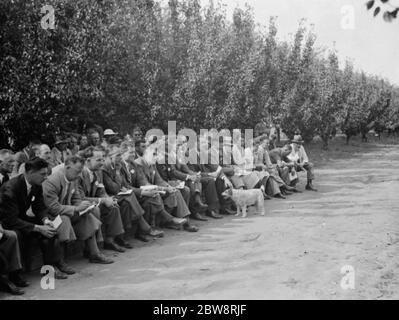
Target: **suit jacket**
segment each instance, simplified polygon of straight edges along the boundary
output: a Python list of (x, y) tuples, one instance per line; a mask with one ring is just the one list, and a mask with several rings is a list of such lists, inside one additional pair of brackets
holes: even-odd
[(140, 187), (143, 186), (148, 185), (148, 182), (142, 171), (141, 167), (139, 167), (134, 161), (132, 162), (127, 162), (124, 167), (125, 168), (128, 175), (129, 180), (129, 184), (132, 186), (136, 196), (141, 196), (141, 191)]
[(68, 189), (67, 181), (65, 175), (65, 168), (63, 164), (53, 168), (52, 173), (48, 178), (43, 184), (44, 198), (45, 203), (49, 208), (50, 214), (54, 216), (59, 215), (67, 215), (71, 216), (74, 214), (75, 208), (78, 205), (83, 201), (82, 196), (80, 192), (79, 185), (77, 180), (70, 182), (70, 188)]
[(120, 192), (123, 187), (128, 189), (132, 189), (132, 187), (129, 183), (130, 179), (126, 168), (122, 167), (120, 171), (120, 177), (118, 177), (116, 173), (116, 168), (112, 167), (111, 163), (106, 163), (102, 169), (103, 179), (105, 190), (109, 195), (116, 195)]
[[(103, 175), (102, 170), (90, 173), (90, 171), (86, 166), (82, 172), (81, 176), (78, 181), (79, 190), (83, 199), (87, 200), (96, 201), (100, 198), (108, 197), (103, 180)], [(90, 181), (91, 174), (93, 175), (93, 181)]]
[(4, 173), (0, 172), (0, 187), (9, 180), (10, 177), (9, 177), (8, 173), (2, 172)]
[(169, 187), (168, 183), (164, 180), (163, 180), (158, 171), (156, 165), (148, 165), (148, 164), (142, 157), (139, 158), (135, 160), (136, 164), (141, 170), (143, 173), (144, 180), (146, 184), (144, 185), (156, 185), (164, 187)]
[[(40, 223), (49, 216), (48, 210), (43, 199), (43, 190), (41, 186), (32, 186), (29, 195), (27, 193), (27, 186), (24, 175), (20, 175), (13, 178), (3, 185), (0, 189), (0, 221), (5, 229), (20, 231), (25, 234), (31, 233), (34, 229), (34, 225)], [(32, 211), (35, 216), (34, 218), (28, 216), (27, 212), (31, 206)]]

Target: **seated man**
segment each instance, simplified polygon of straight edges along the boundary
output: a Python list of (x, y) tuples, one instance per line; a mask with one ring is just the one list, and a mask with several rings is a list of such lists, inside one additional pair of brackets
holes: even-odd
[(293, 162), (286, 157), (292, 152), (292, 147), (289, 143), (283, 147), (274, 149), (269, 152), (270, 159), (272, 164), (276, 164), (279, 175), (286, 185), (293, 186), (296, 182), (296, 175), (295, 166)]
[[(153, 229), (144, 218), (145, 211), (140, 205), (139, 201), (138, 201), (133, 187), (129, 184), (126, 170), (124, 170), (122, 160), (122, 151), (118, 148), (113, 148), (110, 153), (103, 168), (103, 179), (106, 193), (116, 198), (119, 205), (123, 224), (125, 231), (132, 229), (137, 239), (146, 242), (149, 240), (144, 235), (149, 235), (153, 237), (162, 237), (164, 233)], [(123, 196), (118, 194), (122, 192), (129, 192)]]
[(15, 156), (14, 154), (11, 150), (3, 149), (1, 150), (0, 151), (0, 186), (8, 181), (14, 169), (15, 163)]
[(202, 203), (201, 197), (202, 189), (201, 178), (200, 174), (192, 172), (190, 174), (180, 171), (177, 167), (178, 165), (181, 169), (183, 164), (169, 164), (168, 161), (169, 158), (167, 148), (163, 155), (159, 154), (157, 160), (156, 166), (161, 178), (165, 181), (170, 185), (174, 187), (183, 186), (178, 188), (186, 202), (187, 205), (193, 213), (192, 216), (200, 219), (199, 212), (207, 210), (208, 206)]
[[(156, 166), (156, 154), (151, 146), (150, 148), (144, 150), (144, 155), (135, 160), (136, 164), (140, 168), (143, 173), (143, 178), (145, 186), (157, 186), (160, 191), (166, 193), (162, 196), (164, 203), (164, 205), (171, 214), (182, 221), (183, 228), (190, 232), (196, 232), (198, 229), (190, 225), (188, 219), (191, 213), (180, 191), (170, 185), (161, 178)], [(165, 227), (169, 227), (176, 228), (168, 222)]]
[(62, 248), (59, 237), (51, 222), (51, 217), (43, 200), (43, 193), (42, 184), (47, 178), (48, 163), (42, 159), (38, 158), (34, 158), (25, 163), (25, 173), (13, 178), (1, 187), (0, 192), (0, 221), (5, 229), (16, 231), (22, 249), (30, 245), (34, 237), (38, 240), (43, 254), (43, 263), (46, 265), (52, 265), (55, 270), (55, 277), (58, 279), (66, 279), (68, 274), (76, 273), (64, 263), (62, 256)]
[(18, 174), (20, 165), (35, 157), (36, 150), (39, 148), (42, 143), (37, 139), (34, 138), (29, 140), (29, 144), (25, 147), (24, 147), (22, 151), (16, 153), (15, 156), (16, 163), (14, 169), (13, 175), (11, 176), (15, 176)]
[(86, 252), (90, 263), (109, 264), (114, 261), (101, 254), (96, 241), (96, 234), (102, 241), (101, 232), (101, 222), (92, 212), (92, 210), (86, 211), (89, 207), (92, 207), (93, 202), (84, 200), (79, 190), (78, 180), (83, 170), (84, 166), (85, 160), (78, 156), (71, 156), (66, 159), (65, 163), (54, 168), (52, 174), (43, 184), (44, 195), (44, 199), (50, 213), (54, 216), (60, 215), (63, 220), (62, 225), (67, 226), (72, 225), (73, 229), (67, 229), (59, 236), (65, 241), (72, 241), (76, 239), (86, 242)]
[(79, 179), (79, 185), (82, 198), (99, 204), (92, 212), (101, 220), (104, 233), (104, 249), (117, 251), (118, 252), (126, 252), (122, 247), (130, 249), (133, 247), (128, 242), (124, 241), (122, 236), (124, 233), (121, 217), (117, 200), (106, 193), (103, 178), (102, 169), (104, 165), (104, 152), (102, 149), (94, 147), (90, 147), (78, 153), (87, 161)]
[(282, 194), (285, 195), (290, 195), (294, 192), (299, 192), (297, 189), (286, 184), (280, 176), (277, 168), (277, 164), (272, 164), (269, 154), (269, 139), (266, 137), (262, 137), (264, 138), (259, 139), (259, 144), (257, 149), (255, 153), (255, 165), (256, 169), (266, 170), (275, 180), (277, 182)]
[(0, 222), (0, 290), (2, 290), (12, 294), (13, 295), (21, 295), (25, 292), (19, 288), (29, 286), (29, 283), (20, 276), (20, 274), (22, 267), (20, 251), (17, 234), (14, 231), (4, 230)]
[[(51, 150), (48, 145), (44, 144), (40, 145), (36, 150), (35, 153), (36, 157), (38, 157), (44, 160), (49, 163), (48, 171), (48, 175), (51, 175), (52, 165), (51, 166), (52, 159)], [(19, 174), (23, 174), (25, 171), (25, 165), (24, 163), (20, 166), (19, 170)]]
[(67, 140), (62, 138), (63, 137), (57, 137), (55, 144), (52, 150), (51, 151), (51, 164), (52, 168), (64, 163), (67, 158), (72, 155), (71, 151), (67, 148), (68, 146), (68, 142)]
[(124, 176), (133, 190), (141, 205), (145, 211), (146, 220), (150, 222), (151, 226), (155, 228), (155, 221), (159, 216), (159, 220), (168, 222), (178, 227), (186, 222), (185, 220), (176, 218), (174, 217), (165, 209), (163, 200), (160, 194), (159, 190), (150, 190), (140, 189), (148, 184), (148, 182), (144, 175), (141, 168), (135, 163), (136, 155), (135, 149), (124, 150), (122, 172), (125, 172)]
[(297, 172), (303, 171), (307, 171), (307, 181), (306, 190), (317, 191), (313, 186), (312, 182), (314, 179), (313, 164), (309, 160), (303, 145), (304, 141), (300, 135), (295, 135), (293, 140), (291, 142), (292, 152), (287, 156), (294, 164)]

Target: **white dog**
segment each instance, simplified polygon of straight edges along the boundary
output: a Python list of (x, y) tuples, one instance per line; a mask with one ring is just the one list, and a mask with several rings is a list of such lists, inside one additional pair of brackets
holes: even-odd
[(244, 219), (247, 215), (247, 207), (252, 205), (256, 206), (256, 213), (264, 216), (265, 214), (264, 201), (264, 197), (262, 192), (260, 189), (242, 190), (227, 189), (221, 194), (225, 198), (231, 198), (235, 203), (237, 207), (237, 214), (234, 216), (239, 216), (241, 210), (242, 212), (242, 216)]

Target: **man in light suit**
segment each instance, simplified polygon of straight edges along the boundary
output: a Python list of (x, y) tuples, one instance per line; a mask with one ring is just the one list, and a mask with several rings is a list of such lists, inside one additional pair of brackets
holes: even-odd
[(314, 165), (310, 162), (303, 145), (304, 141), (302, 139), (301, 135), (295, 135), (293, 140), (291, 141), (292, 151), (287, 157), (293, 162), (295, 166), (295, 170), (298, 172), (303, 171), (307, 171), (307, 181), (306, 190), (313, 191), (318, 191), (313, 185), (314, 175)]
[(65, 218), (73, 227), (74, 234), (66, 233), (62, 235), (65, 239), (74, 240), (73, 237), (85, 242), (90, 263), (108, 264), (113, 263), (113, 260), (109, 259), (100, 253), (96, 239), (96, 235), (101, 238), (101, 221), (91, 211), (85, 212), (89, 207), (92, 207), (93, 203), (83, 199), (79, 190), (78, 180), (84, 167), (85, 160), (78, 156), (72, 156), (67, 158), (64, 165), (60, 165), (54, 168), (51, 176), (47, 179), (43, 185), (44, 195), (45, 202), (49, 209), (50, 214), (55, 216), (58, 215)]
[[(90, 147), (78, 153), (87, 161), (79, 179), (79, 185), (82, 198), (100, 204), (92, 212), (103, 222), (104, 240), (104, 249), (120, 252), (126, 252), (122, 247), (129, 248), (129, 249), (133, 247), (127, 242), (121, 240), (124, 233), (119, 207), (115, 198), (109, 196), (106, 192), (103, 179), (102, 169), (104, 165), (104, 152), (101, 148)], [(117, 242), (118, 242), (122, 245), (120, 246)], [(115, 239), (120, 239), (119, 241)]]

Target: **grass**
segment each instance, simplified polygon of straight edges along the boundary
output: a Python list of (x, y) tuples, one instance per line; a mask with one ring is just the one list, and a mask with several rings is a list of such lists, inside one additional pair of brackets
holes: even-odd
[(317, 165), (320, 165), (330, 160), (352, 158), (355, 153), (365, 153), (375, 151), (385, 147), (399, 144), (399, 137), (381, 137), (381, 140), (371, 135), (368, 136), (369, 142), (361, 142), (361, 136), (353, 137), (347, 146), (346, 140), (344, 135), (339, 135), (330, 141), (328, 150), (324, 150), (322, 147), (322, 142), (317, 140), (305, 146), (306, 150), (311, 162)]

